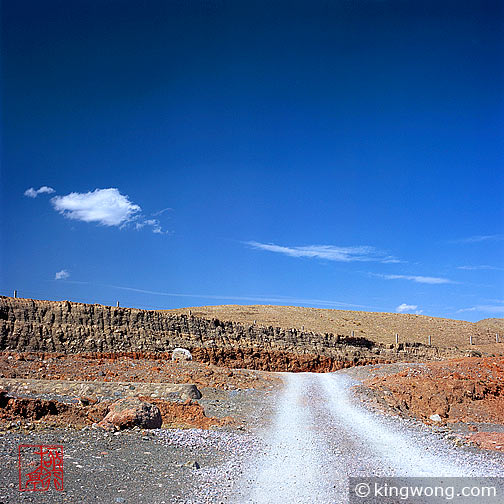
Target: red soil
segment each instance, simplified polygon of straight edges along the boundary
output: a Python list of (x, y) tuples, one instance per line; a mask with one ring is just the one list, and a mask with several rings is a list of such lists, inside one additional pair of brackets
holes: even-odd
[(485, 449), (497, 451), (504, 452), (504, 433), (492, 432), (480, 432), (468, 436), (468, 439), (478, 445), (480, 448)]
[(475, 422), (504, 423), (504, 357), (492, 357), (490, 358), (464, 358), (409, 367), (397, 374), (372, 379), (366, 383), (379, 394), (388, 406), (407, 415), (430, 422), (429, 417), (438, 413), (444, 422)]
[[(4, 427), (11, 422), (21, 421), (22, 426), (30, 423), (35, 426), (46, 427), (45, 426), (82, 428), (99, 422), (107, 415), (111, 401), (106, 401), (85, 406), (64, 403), (54, 400), (10, 397), (5, 390), (0, 390), (0, 427)], [(140, 398), (155, 405), (160, 409), (164, 427), (191, 427), (207, 429), (215, 425), (220, 426), (232, 423), (233, 419), (229, 417), (222, 419), (206, 416), (203, 407), (195, 402), (188, 400), (184, 403), (180, 403), (146, 397)]]

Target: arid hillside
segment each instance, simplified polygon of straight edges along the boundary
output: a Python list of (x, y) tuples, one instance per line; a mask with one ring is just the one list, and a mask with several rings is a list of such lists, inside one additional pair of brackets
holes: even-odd
[[(148, 354), (155, 358), (168, 359), (176, 347), (188, 348), (196, 361), (236, 368), (257, 369), (267, 371), (332, 371), (346, 367), (373, 363), (404, 362), (418, 362), (468, 356), (491, 355), (501, 351), (501, 344), (482, 344), (490, 339), (490, 329), (476, 325), (438, 319), (430, 328), (438, 331), (422, 332), (407, 315), (367, 314), (356, 312), (340, 312), (341, 322), (324, 312), (328, 311), (282, 307), (242, 307), (253, 319), (248, 323), (226, 309), (217, 315), (193, 313), (194, 309), (179, 312), (167, 311), (153, 311), (97, 305), (0, 297), (0, 351), (63, 354), (93, 353), (98, 358), (119, 354), (140, 357)], [(474, 346), (452, 344), (447, 334), (459, 336), (465, 330), (466, 337), (473, 336)], [(265, 317), (261, 320), (258, 316), (263, 309), (277, 312), (272, 320)], [(314, 321), (327, 323), (328, 331), (316, 330)], [(384, 342), (393, 340), (395, 331), (400, 334), (398, 344)], [(427, 334), (433, 334), (432, 342), (428, 345)], [(367, 315), (372, 320), (356, 319)]]
[[(244, 324), (254, 324), (286, 328), (293, 328), (321, 333), (331, 332), (335, 334), (350, 335), (353, 330), (356, 336), (362, 337), (378, 343), (391, 344), (395, 343), (395, 334), (399, 333), (399, 341), (413, 343), (417, 342), (426, 344), (430, 334), (432, 345), (439, 347), (458, 347), (462, 349), (476, 348), (489, 353), (504, 354), (504, 319), (485, 319), (476, 323), (421, 315), (338, 310), (285, 306), (253, 305), (248, 306), (236, 305), (222, 305), (187, 308), (167, 311), (171, 313), (188, 314), (190, 310), (193, 316), (240, 322)], [(500, 333), (500, 344), (496, 345), (496, 333)], [(474, 344), (470, 347), (470, 335)]]

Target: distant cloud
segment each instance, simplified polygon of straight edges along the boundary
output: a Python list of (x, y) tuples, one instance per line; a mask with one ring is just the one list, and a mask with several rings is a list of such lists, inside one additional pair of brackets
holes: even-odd
[(418, 310), (418, 306), (416, 305), (409, 305), (405, 303), (403, 303), (396, 308), (396, 312), (400, 313), (411, 312), (415, 311), (415, 314), (420, 314), (424, 311), (422, 310)]
[(145, 219), (147, 220), (142, 220), (138, 222), (136, 222), (135, 227), (138, 230), (143, 228), (147, 226), (152, 228), (152, 232), (156, 234), (162, 234), (166, 233), (163, 231), (161, 226), (159, 220), (155, 219)]
[(70, 273), (66, 270), (62, 270), (55, 273), (55, 280), (64, 280), (70, 277)]
[(166, 207), (166, 208), (160, 210), (153, 213), (152, 214), (153, 216), (157, 216), (161, 215), (166, 212), (174, 210), (170, 207)]
[(493, 235), (478, 235), (460, 239), (456, 240), (452, 240), (452, 243), (477, 243), (487, 241), (497, 241), (504, 240), (504, 234), (495, 234)]
[(406, 280), (413, 281), (418, 283), (431, 284), (450, 284), (459, 283), (453, 281), (449, 279), (437, 277), (420, 276), (416, 275), (394, 275), (376, 274), (372, 274), (372, 276), (375, 276), (389, 280)]
[(282, 254), (293, 257), (317, 258), (340, 262), (367, 261), (375, 261), (383, 263), (393, 263), (400, 262), (397, 258), (387, 255), (373, 247), (369, 246), (363, 246), (341, 247), (329, 245), (319, 245), (297, 246), (292, 247), (261, 243), (254, 241), (244, 242), (253, 248)]
[(457, 313), (470, 312), (481, 312), (493, 314), (504, 314), (504, 305), (478, 305), (468, 308), (466, 308), (458, 310)]
[(466, 270), (489, 270), (504, 271), (504, 268), (486, 265), (476, 265), (474, 266), (461, 266), (457, 267), (457, 269)]
[(47, 186), (41, 186), (40, 188), (36, 190), (32, 187), (31, 187), (24, 192), (24, 195), (31, 198), (35, 198), (40, 194), (51, 194), (55, 192), (56, 191), (52, 188)]
[(297, 298), (282, 296), (257, 295), (245, 296), (223, 295), (215, 295), (192, 293), (179, 293), (155, 291), (130, 287), (105, 284), (92, 284), (88, 282), (73, 282), (75, 283), (93, 285), (99, 285), (104, 287), (153, 295), (172, 297), (193, 298), (238, 301), (248, 301), (257, 302), (261, 304), (268, 303), (281, 303), (285, 305), (299, 304), (306, 305), (316, 305), (342, 309), (359, 308), (365, 308), (369, 309), (374, 307), (343, 302), (317, 299)]

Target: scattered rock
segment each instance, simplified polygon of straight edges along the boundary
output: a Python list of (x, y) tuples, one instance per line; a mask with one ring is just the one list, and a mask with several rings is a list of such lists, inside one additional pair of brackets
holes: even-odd
[(177, 361), (179, 360), (188, 361), (192, 360), (192, 356), (190, 351), (188, 349), (182, 348), (175, 348), (172, 354), (172, 361)]
[(433, 422), (439, 423), (443, 421), (442, 420), (439, 414), (434, 414), (429, 417)]
[(159, 408), (155, 405), (142, 400), (136, 397), (126, 397), (115, 402), (109, 407), (109, 412), (102, 421), (97, 424), (101, 427), (106, 428), (110, 424), (121, 429), (131, 428), (135, 426), (148, 429), (160, 428), (162, 424), (162, 418)]
[(195, 460), (191, 460), (182, 465), (184, 466), (182, 467), (186, 467), (194, 469), (199, 469), (200, 467), (199, 463)]

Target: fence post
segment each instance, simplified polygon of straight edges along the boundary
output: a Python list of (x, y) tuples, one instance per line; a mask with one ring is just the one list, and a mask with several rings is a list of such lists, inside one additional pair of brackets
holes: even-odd
[(115, 306), (120, 307), (120, 305), (119, 301), (117, 301), (117, 305)]
[(497, 332), (495, 336), (496, 336), (496, 343), (499, 343), (499, 335)]
[(470, 335), (470, 345), (473, 345), (473, 337), (474, 336)]
[(399, 342), (399, 336), (397, 332), (395, 335), (395, 341), (397, 345)]
[(13, 297), (16, 298), (17, 298), (17, 290), (14, 290)]
[(354, 337), (354, 330), (351, 331), (351, 336)]
[(428, 345), (431, 346), (431, 344), (432, 338), (430, 334), (428, 337)]

